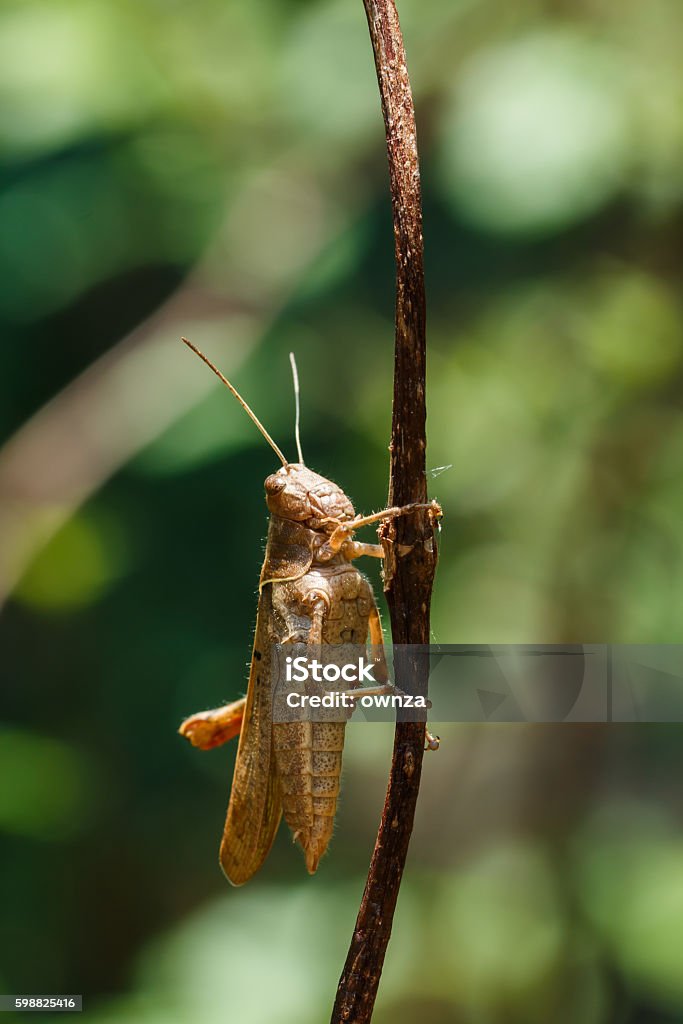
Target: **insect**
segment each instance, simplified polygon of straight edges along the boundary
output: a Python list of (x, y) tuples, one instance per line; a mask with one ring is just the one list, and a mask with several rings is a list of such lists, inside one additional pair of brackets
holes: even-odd
[[(305, 466), (299, 436), (299, 394), (296, 365), (292, 357), (296, 402), (296, 439), (299, 462), (289, 463), (258, 419), (224, 375), (189, 341), (182, 339), (231, 390), (283, 464), (264, 481), (270, 518), (265, 555), (260, 577), (257, 619), (246, 697), (219, 708), (195, 714), (182, 722), (179, 732), (199, 749), (210, 749), (236, 736), (240, 737), (220, 855), (221, 867), (232, 885), (243, 885), (261, 867), (275, 838), (282, 814), (303, 851), (308, 872), (314, 874), (331, 838), (339, 792), (345, 721), (309, 721), (273, 722), (273, 675), (271, 657), (273, 644), (366, 644), (368, 638), (381, 652), (383, 637), (378, 607), (370, 584), (353, 563), (359, 556), (384, 557), (382, 545), (356, 542), (352, 536), (359, 527), (427, 507), (436, 519), (441, 513), (437, 503), (392, 508), (366, 517), (356, 515), (351, 502), (339, 486)], [(383, 690), (390, 689), (382, 656)], [(435, 739), (428, 735), (428, 745), (434, 750)]]

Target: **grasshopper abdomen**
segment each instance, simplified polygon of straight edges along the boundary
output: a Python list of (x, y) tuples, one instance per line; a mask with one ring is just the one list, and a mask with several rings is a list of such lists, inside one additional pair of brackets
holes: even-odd
[[(308, 871), (313, 874), (331, 839), (340, 787), (345, 721), (298, 721), (273, 724), (273, 748), (282, 791), (283, 813), (296, 841), (303, 847)], [(309, 571), (297, 580), (273, 584), (272, 599), (276, 628), (291, 638), (291, 627), (295, 622), (299, 631), (295, 639), (308, 644), (312, 639), (323, 645), (365, 644), (368, 638), (370, 610), (376, 608), (370, 582), (352, 565), (339, 554), (329, 563), (319, 565), (314, 560)], [(322, 623), (319, 636), (310, 637), (315, 625), (310, 610), (317, 600), (322, 606)]]

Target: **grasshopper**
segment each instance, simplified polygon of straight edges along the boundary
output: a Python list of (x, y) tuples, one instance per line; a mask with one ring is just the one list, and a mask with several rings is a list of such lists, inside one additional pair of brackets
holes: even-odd
[[(194, 345), (183, 339), (232, 392), (280, 459), (282, 467), (264, 480), (270, 518), (265, 555), (260, 577), (257, 619), (246, 697), (225, 706), (188, 717), (178, 731), (199, 749), (210, 749), (240, 734), (239, 743), (220, 853), (221, 868), (232, 885), (244, 885), (262, 865), (274, 840), (282, 815), (303, 850), (307, 871), (314, 874), (331, 838), (339, 793), (345, 721), (299, 721), (281, 724), (272, 721), (273, 687), (271, 658), (272, 644), (303, 643), (310, 646), (346, 643), (365, 644), (368, 638), (382, 652), (383, 636), (378, 608), (370, 583), (353, 563), (359, 556), (384, 557), (382, 545), (356, 542), (352, 534), (361, 527), (427, 507), (435, 520), (441, 514), (437, 503), (390, 508), (369, 516), (356, 515), (351, 501), (336, 484), (305, 466), (299, 436), (299, 393), (296, 366), (292, 356), (296, 403), (296, 439), (299, 461), (290, 464), (250, 408), (223, 374)], [(391, 688), (382, 654), (380, 669), (384, 693)], [(434, 749), (437, 741), (428, 735), (428, 746)]]

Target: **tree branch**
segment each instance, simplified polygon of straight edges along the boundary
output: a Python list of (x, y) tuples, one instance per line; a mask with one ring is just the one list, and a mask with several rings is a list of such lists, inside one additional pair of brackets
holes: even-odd
[[(426, 501), (425, 304), (421, 199), (414, 109), (398, 15), (393, 0), (364, 0), (376, 67), (386, 133), (394, 228), (397, 284), (396, 299), (394, 387), (389, 496), (389, 506)], [(408, 850), (419, 788), (425, 736), (424, 723), (397, 723), (391, 769), (385, 803), (367, 880), (332, 1015), (332, 1024), (367, 1024), (371, 1019)], [(428, 645), (430, 637), (429, 610), (437, 556), (430, 513), (422, 512), (394, 519), (380, 530), (385, 548), (385, 583), (394, 645)], [(427, 672), (424, 660), (411, 655), (394, 661), (399, 688), (403, 671), (418, 679)]]

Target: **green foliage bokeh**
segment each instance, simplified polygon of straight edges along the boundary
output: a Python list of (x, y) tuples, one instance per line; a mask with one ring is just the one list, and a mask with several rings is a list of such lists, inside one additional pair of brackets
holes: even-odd
[[(215, 864), (235, 750), (198, 754), (175, 735), (181, 717), (243, 693), (266, 520), (262, 487), (274, 458), (240, 410), (178, 341), (185, 333), (227, 370), (285, 451), (294, 452), (288, 351), (296, 350), (302, 383), (303, 441), (308, 464), (344, 485), (360, 511), (378, 509), (386, 498), (392, 367), (393, 251), (382, 123), (361, 0), (196, 0), (7, 0), (0, 8), (0, 390), (0, 569), (13, 577), (0, 623), (0, 991), (21, 993), (82, 992), (94, 1024), (311, 1022), (327, 1019), (351, 931), (378, 820), (391, 743), (389, 728), (349, 728), (340, 819), (330, 853), (312, 881), (283, 829), (263, 873), (244, 890), (229, 891)], [(423, 178), (429, 322), (429, 465), (445, 517), (433, 614), (434, 639), (443, 642), (681, 642), (683, 638), (683, 324), (680, 289), (683, 212), (683, 13), (676, 0), (564, 3), (479, 0), (403, 0), (399, 5), (416, 99)], [(427, 759), (421, 806), (375, 1019), (576, 1024), (683, 1020), (680, 960), (683, 895), (680, 727), (450, 726), (442, 728), (442, 752)], [(68, 428), (59, 446), (49, 447), (58, 414)]]

